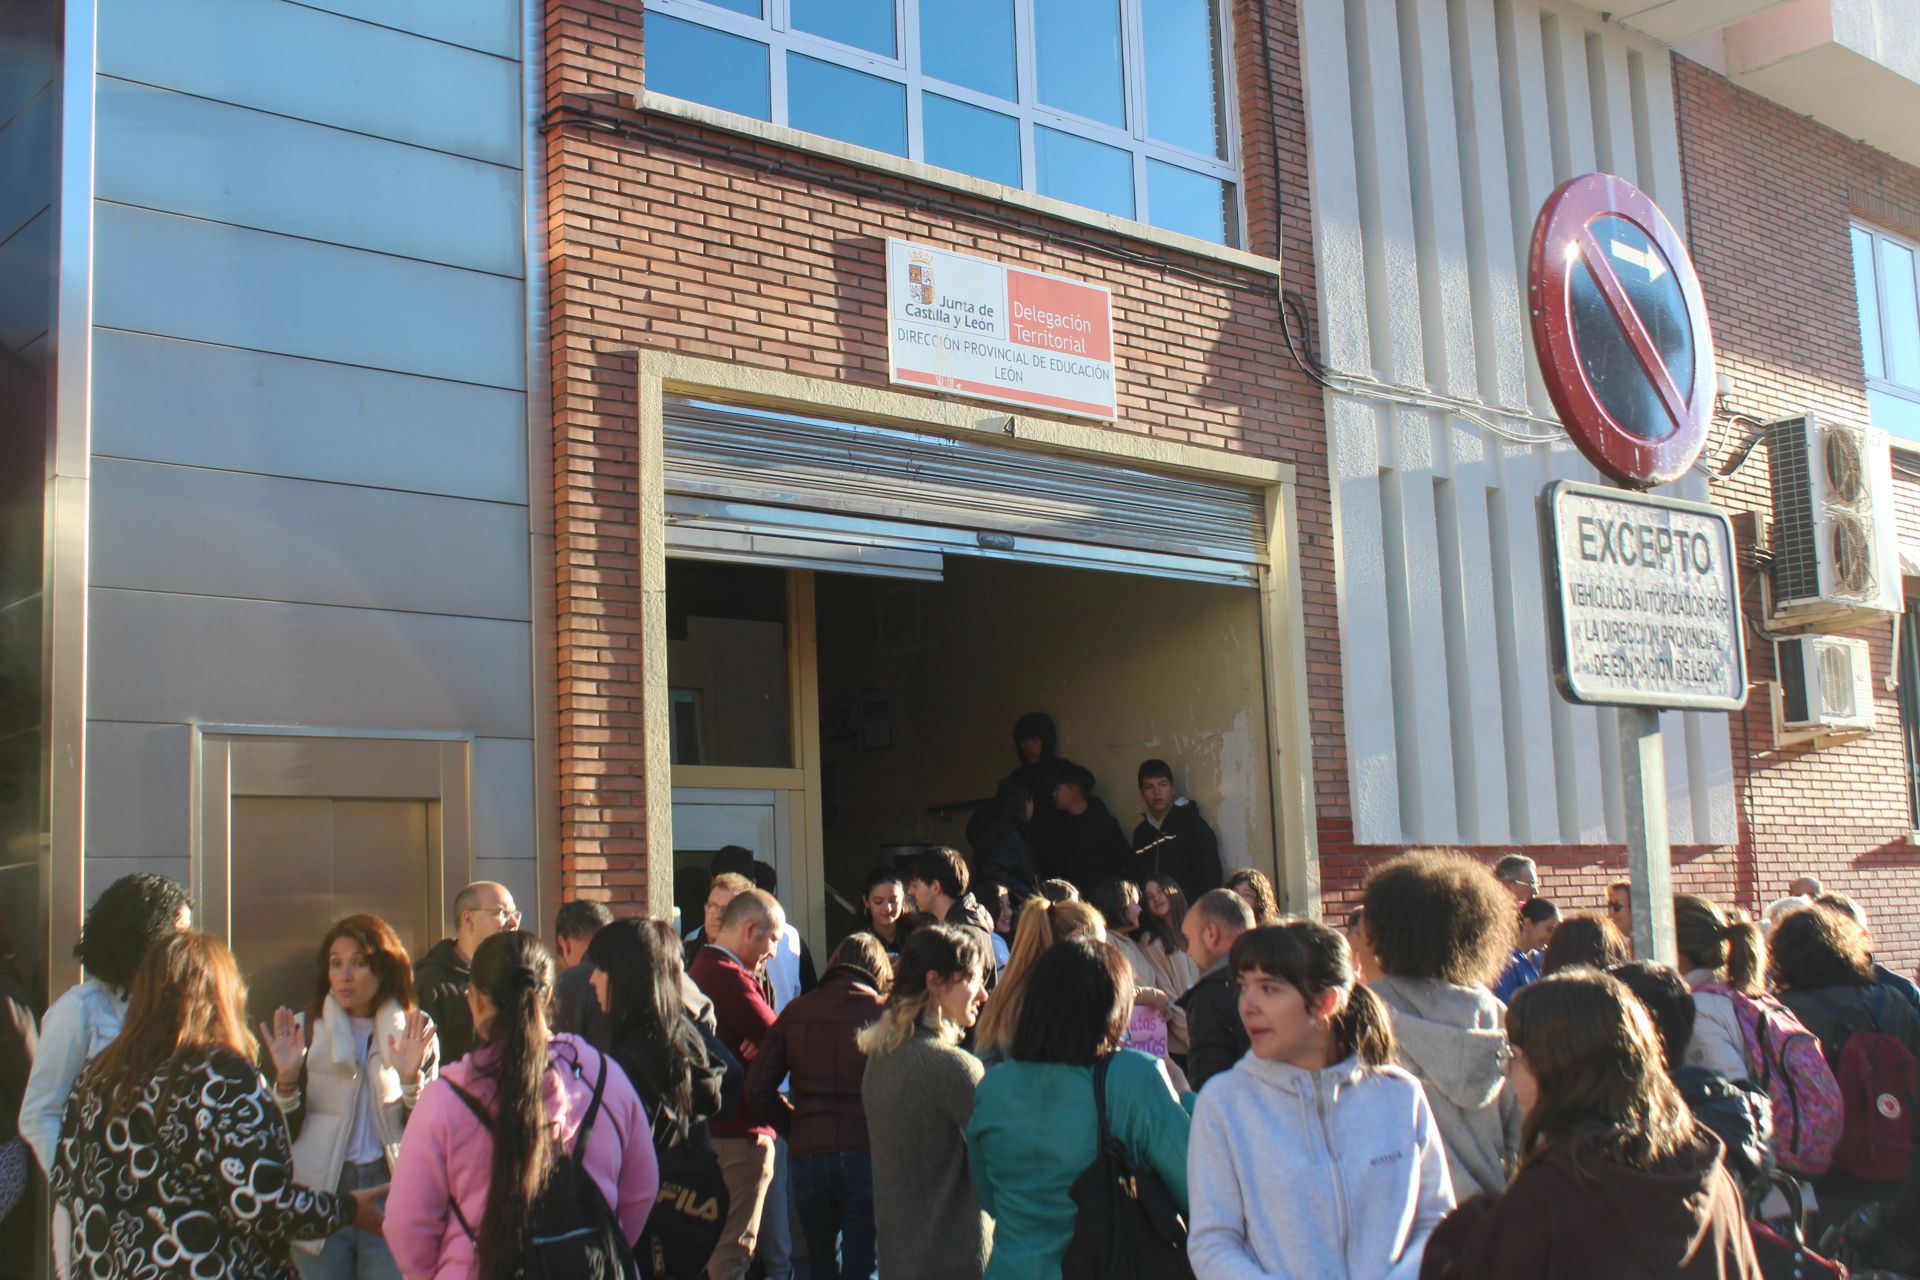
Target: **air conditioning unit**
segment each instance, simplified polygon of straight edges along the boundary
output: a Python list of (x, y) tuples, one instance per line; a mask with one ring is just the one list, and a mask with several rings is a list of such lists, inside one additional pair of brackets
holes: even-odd
[(1888, 440), (1884, 431), (1822, 421), (1810, 413), (1770, 424), (1766, 429), (1771, 460), (1773, 509), (1770, 619), (1773, 626), (1840, 630), (1890, 617), (1903, 609)]
[(1866, 640), (1812, 634), (1777, 641), (1776, 659), (1781, 691), (1780, 727), (1790, 731), (1867, 732), (1874, 727), (1874, 692), (1870, 646)]

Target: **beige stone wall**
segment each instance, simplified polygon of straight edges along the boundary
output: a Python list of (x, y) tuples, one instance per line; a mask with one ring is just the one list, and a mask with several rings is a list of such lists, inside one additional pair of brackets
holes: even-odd
[[(1144, 758), (1163, 757), (1221, 835), (1223, 862), (1274, 871), (1274, 840), (1257, 594), (1248, 589), (950, 557), (943, 584), (918, 584), (822, 575), (816, 581), (822, 708), (826, 727), (826, 868), (830, 885), (851, 897), (885, 842), (923, 840), (965, 846), (966, 807), (945, 815), (928, 814), (931, 806), (985, 798), (1014, 764), (1010, 728), (1022, 711), (1046, 710), (1061, 728), (1061, 753), (1094, 770), (1100, 795), (1128, 832), (1139, 819), (1136, 768)], [(890, 747), (869, 750), (861, 741), (865, 690), (883, 691), (887, 697)], [(854, 741), (833, 740), (834, 707), (852, 701)]]

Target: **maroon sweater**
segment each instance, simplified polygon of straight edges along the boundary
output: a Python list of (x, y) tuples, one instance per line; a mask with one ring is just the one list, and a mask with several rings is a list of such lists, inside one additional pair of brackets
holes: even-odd
[[(749, 1066), (761, 1043), (776, 1020), (774, 1010), (767, 1001), (755, 976), (727, 952), (710, 944), (701, 948), (688, 972), (693, 981), (712, 1002), (717, 1026), (717, 1035), (727, 1048)], [(775, 1131), (756, 1114), (744, 1098), (734, 1110), (711, 1121), (708, 1129), (714, 1138), (737, 1138), (764, 1135), (771, 1137)]]
[(1461, 1205), (1436, 1228), (1425, 1250), (1420, 1280), (1762, 1280), (1738, 1190), (1722, 1164), (1722, 1145), (1716, 1140), (1659, 1173), (1643, 1172), (1557, 1145), (1544, 1158), (1520, 1172), (1497, 1200), (1478, 1195)]

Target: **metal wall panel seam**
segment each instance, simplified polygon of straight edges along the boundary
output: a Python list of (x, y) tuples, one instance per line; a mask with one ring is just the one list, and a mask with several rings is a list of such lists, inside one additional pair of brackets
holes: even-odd
[(392, 260), (396, 262), (522, 284), (524, 276), (517, 272), (502, 272), (379, 248), (347, 240), (330, 239), (305, 233), (252, 224), (153, 203), (139, 203), (97, 195), (96, 202), (100, 207), (145, 214), (291, 242)]
[(261, 722), (291, 724), (388, 724), (499, 737), (530, 737), (529, 626), (522, 622), (290, 603), (224, 599), (98, 587), (90, 589), (93, 633), (88, 671), (91, 711), (100, 718), (148, 722)]
[[(518, 120), (521, 68), (517, 63), (293, 4), (262, 4), (244, 0), (173, 0), (161, 6), (146, 0), (102, 0), (108, 20), (103, 24), (99, 70), (114, 76), (260, 108), (322, 124), (332, 124), (507, 165), (517, 164), (521, 146)], [(251, 51), (247, 58), (229, 56), (236, 47)]]
[(106, 462), (96, 455), (92, 574), (94, 584), (223, 597), (296, 600), (321, 604), (526, 620), (527, 580), (513, 568), (528, 532), (525, 508), (361, 487), (117, 459)]
[(523, 394), (516, 391), (303, 357), (256, 352), (194, 339), (145, 334), (96, 327), (93, 432), (94, 454), (519, 505), (527, 495)]
[(99, 323), (110, 327), (192, 338), (248, 349), (309, 356), (519, 390), (525, 377), (522, 282), (108, 204), (98, 204)]
[(7, 174), (7, 183), (0, 187), (0, 246), (52, 205), (56, 167), (58, 98), (49, 83), (0, 127), (0, 174)]
[(513, 278), (524, 275), (518, 226), (520, 170), (107, 77), (100, 77), (99, 199)]
[[(477, 3), (471, 0), (288, 0), (284, 1), (384, 29), (517, 62), (524, 62), (517, 25), (513, 18), (502, 20), (496, 15), (511, 11), (517, 18), (519, 6)], [(453, 33), (457, 26), (478, 30), (480, 17), (492, 12), (499, 29), (469, 38), (460, 38)], [(398, 20), (402, 10), (414, 14), (411, 26)]]

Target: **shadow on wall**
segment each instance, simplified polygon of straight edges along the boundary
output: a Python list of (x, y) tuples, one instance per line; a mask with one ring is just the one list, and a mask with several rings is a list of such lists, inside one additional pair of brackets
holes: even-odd
[(823, 574), (816, 583), (824, 747), (828, 879), (838, 889), (854, 888), (888, 843), (926, 841), (966, 847), (967, 806), (936, 816), (929, 807), (986, 798), (1016, 763), (1010, 728), (1022, 711), (1045, 709), (1060, 727), (1060, 752), (1094, 771), (1102, 799), (1127, 832), (1140, 820), (1136, 770), (1144, 758), (1163, 757), (1220, 835), (1224, 863), (1272, 868), (1274, 841), (1257, 594), (1248, 589), (949, 556), (944, 583), (925, 584)]

